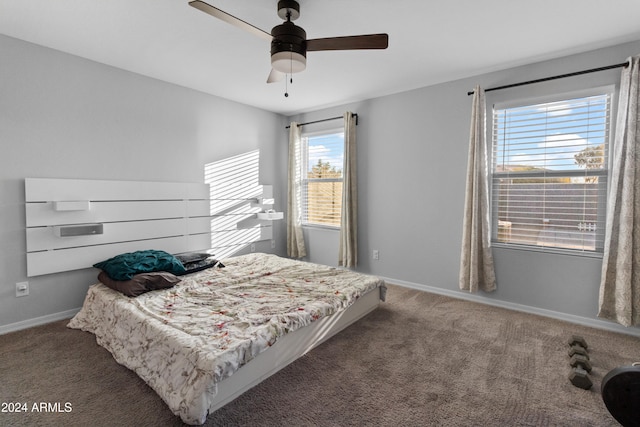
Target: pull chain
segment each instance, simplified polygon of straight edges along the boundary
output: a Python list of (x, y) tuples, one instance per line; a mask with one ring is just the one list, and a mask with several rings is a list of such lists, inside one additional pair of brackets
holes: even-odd
[[(293, 83), (292, 77), (293, 69), (292, 50), (290, 53), (290, 68), (291, 74), (289, 74), (289, 83)], [(284, 96), (287, 97), (289, 96), (288, 91), (287, 75), (285, 73), (285, 92)], [(288, 16), (289, 18), (289, 13)]]

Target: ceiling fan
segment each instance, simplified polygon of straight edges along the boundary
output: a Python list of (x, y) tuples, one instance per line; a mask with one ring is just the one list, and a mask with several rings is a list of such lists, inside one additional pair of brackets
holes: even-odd
[(291, 74), (303, 71), (306, 67), (306, 52), (311, 51), (344, 50), (375, 49), (386, 49), (388, 45), (388, 34), (373, 34), (313, 39), (307, 40), (305, 30), (292, 22), (300, 16), (300, 10), (299, 3), (294, 0), (278, 0), (278, 16), (286, 21), (276, 26), (269, 33), (241, 19), (227, 13), (209, 4), (199, 0), (189, 1), (189, 5), (208, 14), (271, 42), (271, 60), (272, 70), (267, 80), (270, 83), (282, 80), (286, 74)]

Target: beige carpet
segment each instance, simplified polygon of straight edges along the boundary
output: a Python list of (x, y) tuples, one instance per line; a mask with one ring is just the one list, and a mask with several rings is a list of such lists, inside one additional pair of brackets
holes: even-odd
[[(610, 369), (640, 360), (640, 339), (632, 337), (390, 285), (387, 301), (379, 309), (210, 416), (208, 426), (526, 426), (617, 426), (603, 405), (599, 390), (601, 380)], [(0, 336), (0, 402), (27, 402), (27, 413), (0, 413), (0, 426), (172, 426), (181, 424), (154, 392), (132, 372), (116, 363), (107, 351), (98, 346), (91, 334), (65, 328), (65, 321)], [(588, 391), (572, 387), (567, 378), (569, 370), (567, 338), (573, 334), (582, 334), (590, 345), (594, 387)], [(32, 409), (41, 402), (56, 412), (37, 412)]]

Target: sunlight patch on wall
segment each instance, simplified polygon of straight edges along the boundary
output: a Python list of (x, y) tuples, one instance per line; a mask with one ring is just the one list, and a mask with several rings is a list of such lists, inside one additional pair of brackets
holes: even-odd
[(257, 198), (262, 195), (262, 187), (259, 183), (259, 149), (204, 165), (205, 183), (210, 184), (211, 245), (217, 258), (223, 258), (231, 256), (253, 243), (261, 239), (263, 226), (259, 222), (254, 220), (256, 213), (261, 210), (257, 203)]

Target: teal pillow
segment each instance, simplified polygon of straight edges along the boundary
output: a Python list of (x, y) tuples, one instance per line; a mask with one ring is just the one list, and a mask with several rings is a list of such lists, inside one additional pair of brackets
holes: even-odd
[(107, 260), (94, 264), (93, 266), (102, 270), (113, 280), (123, 281), (130, 280), (135, 274), (161, 271), (165, 271), (176, 275), (183, 274), (186, 270), (182, 263), (174, 256), (164, 251), (156, 250), (145, 250), (121, 254)]

